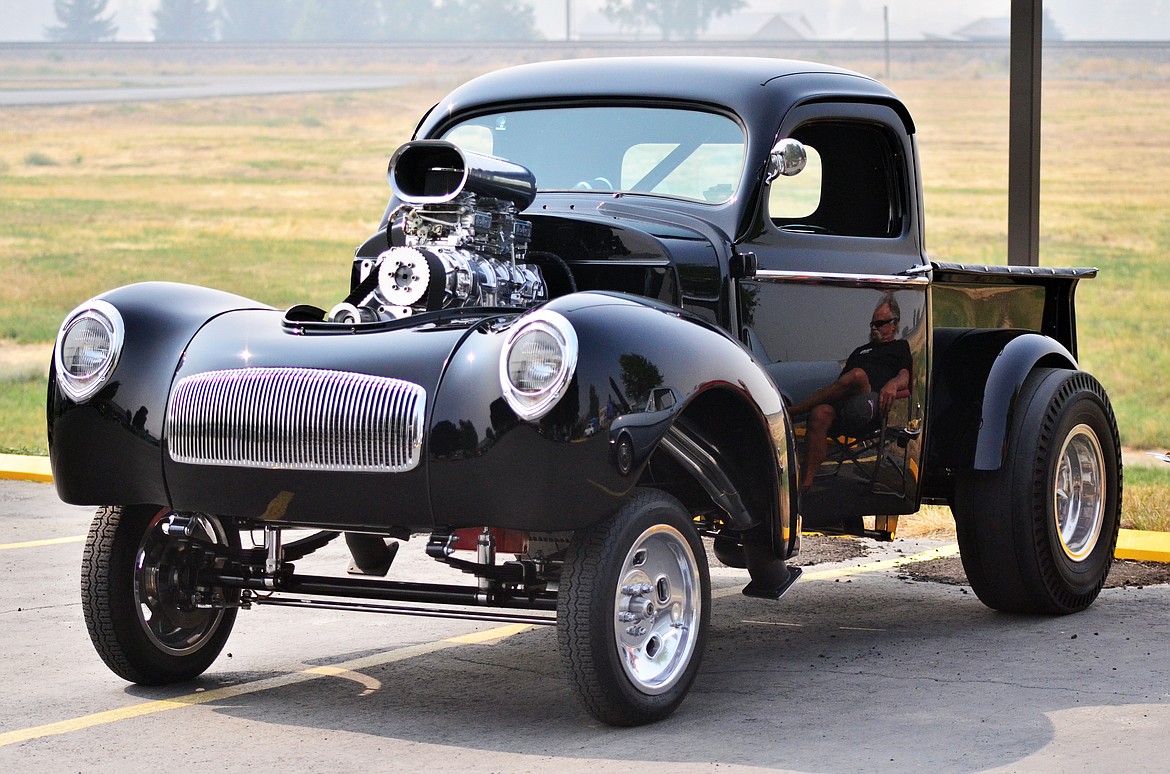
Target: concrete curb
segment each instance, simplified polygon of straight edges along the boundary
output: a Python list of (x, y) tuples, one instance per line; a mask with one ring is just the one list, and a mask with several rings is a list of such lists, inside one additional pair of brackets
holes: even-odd
[(47, 457), (30, 456), (7, 454), (0, 454), (0, 479), (21, 480), (44, 482), (52, 482), (51, 468)]
[(1125, 559), (1143, 561), (1170, 562), (1170, 532), (1161, 532), (1120, 529), (1114, 556), (1118, 559)]
[[(1124, 529), (1120, 530), (1114, 558), (1142, 561), (1170, 562), (1170, 532), (1155, 532)], [(21, 480), (40, 482), (52, 482), (51, 468), (47, 457), (0, 454), (0, 479)]]

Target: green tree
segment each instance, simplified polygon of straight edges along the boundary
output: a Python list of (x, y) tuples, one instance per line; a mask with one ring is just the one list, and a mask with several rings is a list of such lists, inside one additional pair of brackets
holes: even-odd
[(625, 391), (624, 398), (628, 404), (638, 410), (645, 406), (652, 390), (662, 386), (664, 380), (661, 372), (655, 364), (642, 355), (634, 353), (628, 353), (619, 356), (619, 364), (621, 371), (621, 377)]
[(708, 27), (713, 18), (730, 14), (746, 6), (745, 0), (607, 0), (602, 12), (606, 17), (622, 26), (635, 28), (650, 26), (659, 28), (663, 40), (679, 39), (691, 40)]
[(1044, 41), (1060, 41), (1064, 40), (1064, 34), (1049, 13), (1048, 9), (1044, 8), (1042, 12), (1042, 36)]
[(209, 41), (215, 39), (215, 15), (210, 6), (209, 0), (162, 0), (154, 15), (154, 26), (153, 33), (155, 41)]
[(385, 16), (384, 38), (391, 40), (525, 40), (537, 38), (534, 10), (530, 2), (522, 0), (382, 0)]
[(535, 24), (535, 14), (531, 4), (522, 0), (446, 0), (435, 12), (448, 21), (439, 27), (443, 32), (441, 36), (447, 39), (502, 40), (529, 40), (539, 37)]
[(89, 42), (113, 40), (119, 28), (113, 23), (113, 17), (104, 17), (108, 0), (54, 0), (54, 11), (60, 25), (45, 28), (46, 37), (50, 40), (66, 42)]
[(299, 40), (372, 40), (381, 38), (383, 29), (382, 6), (395, 7), (399, 3), (376, 0), (303, 0), (292, 37)]
[(443, 16), (436, 7), (434, 0), (382, 0), (385, 11), (383, 33), (384, 40), (425, 40), (440, 37), (443, 31)]
[(289, 40), (299, 17), (301, 3), (290, 0), (221, 0), (217, 5), (221, 30), (221, 39), (227, 41), (282, 41)]

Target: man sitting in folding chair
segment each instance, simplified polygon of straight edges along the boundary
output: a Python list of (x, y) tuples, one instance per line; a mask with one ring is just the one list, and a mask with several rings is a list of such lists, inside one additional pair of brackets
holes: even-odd
[(908, 341), (896, 338), (900, 311), (892, 295), (886, 295), (874, 310), (870, 324), (870, 341), (854, 350), (849, 356), (838, 378), (788, 410), (792, 416), (809, 414), (805, 436), (806, 454), (801, 483), (801, 492), (807, 492), (811, 488), (818, 470), (827, 457), (830, 432), (859, 437), (876, 428), (897, 397), (909, 391), (912, 362)]

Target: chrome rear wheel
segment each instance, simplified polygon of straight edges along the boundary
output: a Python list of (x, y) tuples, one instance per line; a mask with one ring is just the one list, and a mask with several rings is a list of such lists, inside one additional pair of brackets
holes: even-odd
[(1054, 484), (1053, 498), (1056, 532), (1065, 555), (1073, 562), (1082, 562), (1091, 554), (1100, 536), (1108, 494), (1105, 478), (1105, 465), (1101, 444), (1092, 428), (1085, 423), (1075, 427), (1066, 438), (1060, 452)]

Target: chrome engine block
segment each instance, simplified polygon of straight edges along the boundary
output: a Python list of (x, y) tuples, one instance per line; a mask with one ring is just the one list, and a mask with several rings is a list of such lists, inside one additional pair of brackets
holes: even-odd
[(524, 262), (532, 224), (515, 216), (535, 196), (535, 182), (527, 170), (504, 161), (461, 151), (450, 143), (428, 141), (407, 144), (396, 153), (390, 164), (390, 183), (401, 204), (391, 213), (387, 228), (400, 230), (404, 244), (390, 247), (374, 259), (362, 260), (358, 267), (358, 284), (354, 294), (331, 310), (328, 317), (331, 322), (352, 323), (397, 319), (420, 312), (459, 307), (532, 307), (548, 299), (547, 288), (539, 266)]

